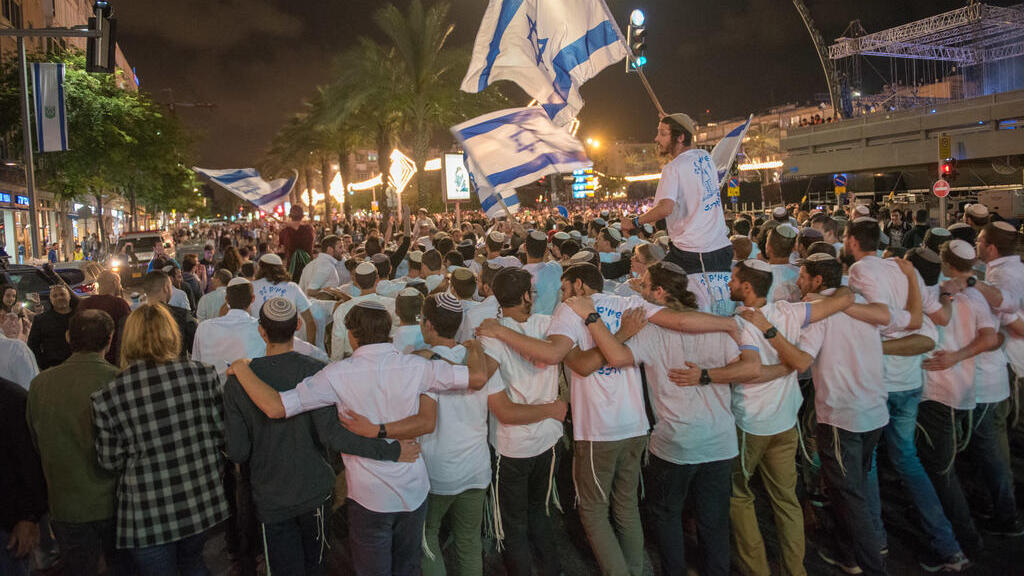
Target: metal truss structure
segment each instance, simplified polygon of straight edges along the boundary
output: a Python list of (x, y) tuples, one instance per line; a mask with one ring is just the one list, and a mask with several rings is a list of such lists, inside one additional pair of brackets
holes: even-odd
[(963, 66), (992, 62), (1024, 55), (1024, 4), (1007, 7), (997, 7), (981, 3), (972, 2), (965, 7), (879, 32), (856, 37), (840, 37), (828, 49), (828, 56), (832, 61), (854, 56), (885, 56), (899, 58), (955, 62)]

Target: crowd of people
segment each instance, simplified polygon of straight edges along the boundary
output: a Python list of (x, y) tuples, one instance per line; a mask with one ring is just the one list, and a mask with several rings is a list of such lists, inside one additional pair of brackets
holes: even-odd
[[(708, 153), (692, 146), (694, 123), (683, 113), (661, 119), (656, 143), (668, 162), (653, 200), (520, 212), (511, 220), (410, 211), (325, 224), (308, 222), (298, 206), (281, 225), (242, 224), (203, 229), (204, 250), (174, 259), (158, 248), (136, 295), (125, 294), (116, 273), (104, 271), (97, 294), (80, 300), (58, 285), (50, 291), (50, 309), (33, 319), (19, 314), (2, 286), (4, 325), (0, 354), (9, 368), (0, 380), (0, 540), (0, 573), (26, 574), (28, 554), (50, 531), (69, 574), (203, 574), (205, 541), (223, 523), (228, 548), (242, 573), (326, 574), (333, 509), (344, 507), (350, 568), (356, 574), (483, 574), (484, 537), (494, 539), (508, 575), (561, 574), (563, 554), (556, 548), (556, 515), (577, 518), (601, 574), (642, 575), (646, 537), (653, 539), (661, 574), (686, 574), (691, 563), (703, 574), (771, 574), (755, 494), (767, 495), (777, 533), (782, 573), (806, 574), (803, 497), (823, 504), (815, 554), (848, 574), (885, 574), (887, 547), (875, 452), (880, 441), (926, 536), (919, 564), (928, 572), (960, 572), (985, 554), (982, 534), (1018, 538), (1024, 532), (1015, 501), (1008, 436), (1011, 383), (1024, 366), (1024, 275), (1016, 229), (974, 204), (962, 223), (936, 228), (918, 213), (909, 227), (900, 213), (862, 205), (807, 211), (782, 206), (763, 214), (727, 214), (720, 201), (716, 169)], [(693, 500), (699, 556), (687, 559), (683, 518)]]

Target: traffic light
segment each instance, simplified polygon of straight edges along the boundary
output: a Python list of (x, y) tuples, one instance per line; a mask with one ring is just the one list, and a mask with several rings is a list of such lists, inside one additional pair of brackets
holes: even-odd
[(942, 178), (950, 182), (956, 179), (958, 175), (958, 163), (956, 158), (950, 157), (943, 160), (940, 165), (940, 174)]
[(626, 61), (626, 73), (641, 70), (647, 63), (647, 53), (646, 40), (647, 32), (645, 24), (645, 16), (642, 10), (634, 9), (631, 14), (627, 31), (627, 44), (630, 53)]
[(111, 17), (113, 11), (109, 2), (105, 0), (96, 0), (93, 7), (95, 16), (88, 19), (89, 31), (99, 32), (101, 36), (88, 38), (87, 49), (87, 72), (112, 73), (116, 67), (116, 19)]

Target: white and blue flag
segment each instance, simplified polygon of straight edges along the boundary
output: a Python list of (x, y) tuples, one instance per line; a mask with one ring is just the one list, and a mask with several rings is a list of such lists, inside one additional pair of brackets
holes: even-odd
[(464, 92), (478, 93), (496, 80), (509, 80), (518, 84), (539, 103), (555, 123), (562, 126), (570, 122), (584, 106), (578, 87), (599, 73), (602, 69), (626, 57), (625, 40), (603, 0), (490, 0), (475, 41), (471, 62), (461, 87)]
[[(467, 155), (467, 165), (477, 186), (483, 206), (485, 195), (490, 198), (498, 197), (508, 205), (508, 192), (553, 173), (564, 173), (590, 165), (582, 144), (564, 129), (552, 123), (542, 108), (528, 107), (492, 112), (452, 127), (451, 131)], [(492, 187), (494, 192), (479, 192)]]
[(37, 147), (38, 152), (68, 151), (68, 135), (64, 85), (65, 73), (65, 65), (58, 63), (31, 63), (32, 88), (34, 99), (34, 110)]
[(464, 153), (464, 161), (467, 167), (470, 182), (475, 190), (482, 210), (488, 218), (492, 219), (503, 216), (507, 216), (517, 213), (520, 206), (518, 196), (515, 189), (509, 189), (498, 193), (494, 188), (486, 184), (486, 180), (482, 178), (478, 179), (479, 170)]
[(215, 170), (193, 167), (194, 172), (207, 177), (213, 182), (244, 200), (251, 203), (265, 212), (271, 212), (279, 205), (286, 201), (296, 181), (297, 177), (278, 179), (268, 182), (261, 177), (258, 171), (252, 168)]
[(736, 157), (739, 149), (750, 125), (753, 115), (750, 115), (745, 123), (742, 123), (732, 130), (716, 144), (711, 153), (712, 159), (717, 170), (719, 189), (724, 182), (726, 177), (729, 172)]

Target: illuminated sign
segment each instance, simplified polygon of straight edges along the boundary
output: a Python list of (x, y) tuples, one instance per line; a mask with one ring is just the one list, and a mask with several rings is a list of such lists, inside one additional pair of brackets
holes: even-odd
[(0, 202), (10, 203), (11, 201), (11, 195), (10, 193), (0, 192)]
[(587, 168), (583, 169), (577, 169), (573, 171), (573, 175), (574, 179), (572, 187), (574, 199), (580, 199), (593, 197), (596, 189), (596, 179), (592, 168)]
[(16, 204), (25, 206), (29, 206), (30, 204), (29, 198), (26, 196), (17, 195), (15, 198), (16, 202)]
[(451, 201), (463, 201), (470, 200), (471, 196), (469, 173), (465, 165), (463, 156), (460, 154), (444, 154), (444, 190), (446, 202)]

